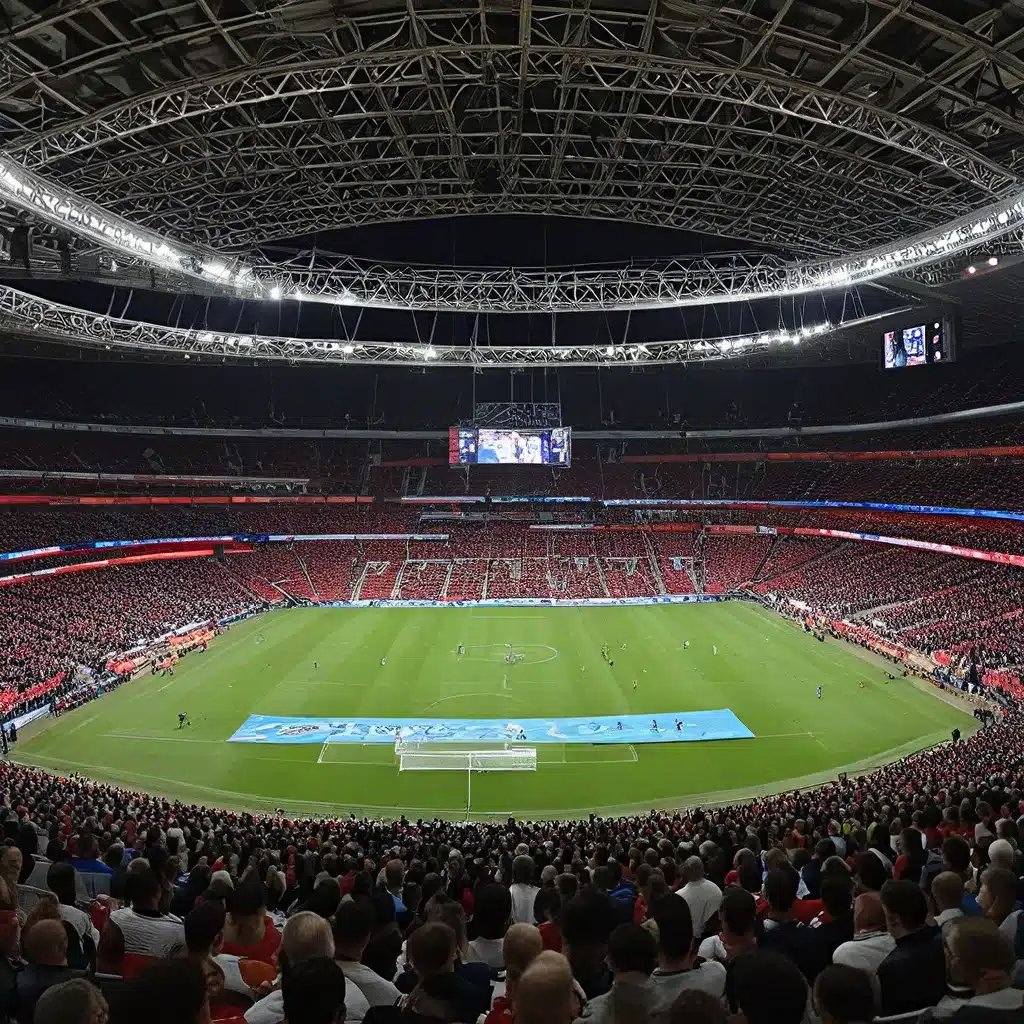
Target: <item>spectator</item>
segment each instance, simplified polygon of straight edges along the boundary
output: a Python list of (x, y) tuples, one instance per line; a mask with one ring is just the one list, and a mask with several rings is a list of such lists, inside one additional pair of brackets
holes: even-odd
[(718, 1000), (706, 993), (698, 990), (683, 991), (669, 1010), (668, 1024), (729, 1024), (729, 1015)]
[(657, 997), (650, 980), (657, 963), (656, 943), (649, 931), (640, 925), (624, 922), (614, 929), (609, 939), (608, 956), (613, 974), (613, 984), (608, 992), (589, 1001), (583, 1015), (584, 1019), (593, 1021), (597, 1024), (615, 1024), (620, 1021), (645, 1021), (651, 1014)]
[(114, 974), (135, 973), (142, 965), (140, 958), (161, 958), (175, 955), (186, 947), (183, 924), (179, 918), (161, 912), (159, 908), (163, 892), (160, 878), (150, 868), (142, 868), (131, 877), (132, 905), (113, 911), (101, 936), (97, 956), (100, 969)]
[(105, 1024), (110, 1013), (106, 1000), (100, 991), (90, 982), (84, 978), (75, 978), (47, 988), (39, 997), (33, 1015), (33, 1024)]
[(568, 1024), (578, 1015), (573, 986), (573, 976), (567, 959), (561, 955), (550, 951), (543, 951), (526, 968), (517, 986), (514, 1004), (516, 1024)]
[(978, 902), (986, 918), (993, 921), (1008, 940), (1015, 948), (1018, 934), (1018, 922), (1022, 913), (1018, 906), (1017, 899), (1019, 888), (1019, 882), (1013, 871), (1005, 868), (989, 867), (982, 876), (981, 889), (978, 896)]
[(820, 889), (823, 864), (828, 858), (834, 856), (836, 852), (835, 844), (831, 838), (826, 838), (821, 840), (816, 844), (813, 857), (801, 870), (801, 876), (807, 891), (807, 898), (814, 899), (820, 898)]
[(223, 953), (271, 963), (281, 944), (281, 934), (266, 913), (266, 892), (263, 882), (257, 874), (253, 873), (245, 877), (232, 892), (227, 902), (228, 911), (224, 931)]
[(610, 910), (608, 900), (595, 891), (583, 891), (571, 900), (564, 908), (562, 920), (563, 949), (572, 971), (573, 977), (589, 1000), (610, 990), (612, 979), (605, 958), (610, 927)]
[(475, 909), (473, 920), (476, 937), (470, 943), (470, 949), (474, 958), (496, 970), (502, 967), (502, 945), (505, 933), (509, 925), (512, 911), (512, 900), (508, 889), (497, 883), (489, 883), (480, 888), (475, 897)]
[(963, 908), (964, 888), (963, 881), (955, 872), (943, 871), (934, 877), (931, 883), (931, 897), (934, 921), (945, 936), (954, 921), (964, 916)]
[(138, 1024), (142, 1020), (148, 1024), (210, 1024), (211, 1016), (203, 971), (198, 964), (188, 958), (171, 957), (151, 963), (122, 985), (110, 1004), (110, 1024)]
[(512, 1005), (518, 983), (529, 964), (543, 951), (543, 941), (539, 931), (535, 926), (524, 924), (515, 924), (510, 927), (505, 936), (503, 944), (503, 959), (505, 966), (505, 992), (496, 997), (492, 1008), (484, 1024), (509, 1024), (512, 1020)]
[(683, 898), (689, 906), (693, 922), (694, 933), (698, 940), (702, 938), (707, 924), (718, 911), (722, 898), (722, 890), (713, 882), (705, 878), (704, 864), (700, 857), (694, 856), (686, 859), (683, 865), (683, 876), (687, 883), (676, 894)]
[(333, 933), (336, 959), (345, 975), (346, 982), (360, 991), (370, 1006), (392, 1006), (397, 1004), (400, 998), (400, 992), (392, 982), (381, 977), (360, 962), (371, 935), (373, 924), (372, 908), (364, 901), (349, 901), (339, 906), (333, 921)]
[(737, 1002), (746, 1024), (803, 1024), (808, 1004), (808, 988), (803, 975), (793, 962), (781, 954), (758, 949), (738, 966), (736, 981)]
[(764, 892), (768, 905), (768, 911), (763, 924), (763, 930), (757, 940), (758, 948), (781, 953), (794, 961), (810, 984), (827, 962), (824, 945), (817, 940), (814, 930), (800, 923), (794, 913), (798, 877), (794, 869), (788, 867), (769, 871), (765, 877)]
[(534, 923), (534, 906), (539, 887), (533, 884), (535, 875), (535, 865), (533, 859), (526, 855), (519, 855), (512, 862), (512, 883), (509, 889), (512, 903), (511, 917), (512, 923)]
[(406, 912), (403, 896), (405, 873), (404, 863), (398, 858), (391, 858), (384, 867), (384, 885), (386, 890), (392, 898), (394, 905), (396, 917)]
[(725, 994), (730, 1011), (737, 1012), (734, 987), (736, 966), (743, 957), (757, 948), (756, 937), (757, 914), (755, 898), (744, 889), (733, 884), (725, 888), (720, 910), (721, 934), (704, 940), (699, 948), (699, 956), (709, 960), (714, 960), (724, 965), (727, 971)]
[(282, 982), (283, 1006), (285, 1018), (289, 1024), (343, 1024), (346, 1019), (346, 977), (341, 967), (330, 958), (320, 957), (311, 959), (295, 967)]
[(1024, 1016), (1024, 991), (1010, 987), (1010, 977), (1014, 964), (1014, 954), (1010, 943), (991, 920), (965, 917), (954, 922), (944, 942), (945, 958), (950, 984), (965, 995), (944, 995), (935, 1007), (922, 1016), (921, 1022), (939, 1021), (992, 1022), (1019, 1020)]
[(94, 953), (99, 942), (99, 933), (92, 923), (90, 916), (75, 905), (77, 901), (77, 885), (76, 870), (70, 862), (58, 862), (49, 864), (46, 877), (47, 887), (57, 896), (61, 918), (71, 924), (84, 947), (87, 939)]
[(824, 966), (832, 962), (834, 951), (842, 944), (854, 938), (854, 920), (852, 906), (853, 884), (851, 876), (845, 872), (841, 874), (829, 874), (824, 876), (819, 886), (824, 910), (809, 924), (821, 952)]
[(650, 915), (656, 924), (658, 931), (656, 946), (658, 965), (652, 975), (652, 986), (654, 990), (654, 1007), (656, 1012), (666, 1012), (682, 991), (697, 989), (708, 993), (718, 1000), (724, 1000), (727, 973), (725, 966), (714, 960), (698, 963), (693, 926), (688, 902), (675, 895), (670, 895), (662, 898), (651, 910)]
[[(492, 989), (491, 978), (498, 971), (485, 964), (472, 958), (472, 953), (467, 939), (466, 914), (462, 904), (452, 900), (444, 891), (436, 893), (428, 903), (426, 910), (426, 921), (431, 922), (440, 922), (448, 925), (456, 935), (456, 954), (455, 971), (464, 980), (482, 989), (485, 995), (489, 995)], [(401, 990), (410, 992), (411, 986)], [(411, 980), (415, 985), (415, 975)]]
[(562, 943), (560, 923), (562, 903), (562, 899), (557, 888), (541, 888), (536, 898), (534, 912), (538, 922), (538, 927), (545, 949), (557, 952), (562, 952)]
[(833, 964), (826, 967), (816, 978), (813, 993), (814, 1006), (821, 1024), (864, 1024), (873, 1020), (876, 1010), (874, 992), (869, 975), (858, 969), (838, 964)]
[(935, 1005), (945, 992), (945, 970), (941, 933), (939, 927), (926, 925), (927, 905), (921, 888), (910, 881), (890, 881), (883, 886), (881, 897), (888, 932), (895, 941), (895, 948), (878, 967), (877, 974), (881, 988), (881, 1013), (886, 1016), (923, 1009)]
[(862, 970), (872, 976), (876, 975), (879, 966), (895, 947), (895, 941), (887, 931), (884, 911), (881, 902), (880, 894), (868, 892), (857, 897), (854, 903), (854, 938), (850, 941), (842, 944), (833, 952), (833, 962)]
[(112, 875), (113, 871), (105, 862), (99, 859), (99, 843), (94, 835), (85, 835), (78, 840), (79, 855), (71, 858), (71, 863), (76, 870), (84, 874)]
[(25, 930), (22, 940), (22, 946), (27, 965), (17, 976), (15, 999), (19, 1024), (31, 1024), (36, 1002), (46, 989), (65, 981), (84, 976), (83, 972), (68, 968), (68, 935), (61, 920), (44, 919), (37, 921)]
[(456, 954), (456, 937), (451, 928), (441, 923), (430, 922), (413, 932), (408, 941), (409, 958), (418, 977), (418, 983), (403, 1004), (405, 1011), (437, 1022), (474, 1024), (480, 1014), (487, 1012), (490, 1003), (489, 994), (483, 997), (480, 989), (461, 978), (454, 970)]

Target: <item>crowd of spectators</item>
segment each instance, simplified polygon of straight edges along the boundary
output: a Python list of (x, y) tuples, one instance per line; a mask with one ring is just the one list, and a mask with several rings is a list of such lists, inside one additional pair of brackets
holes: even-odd
[(576, 1018), (607, 1024), (722, 1024), (733, 1011), (752, 1024), (870, 1021), (875, 1016), (1004, 1024), (1024, 1015), (1024, 868), (1024, 716), (1015, 710), (967, 740), (907, 758), (871, 775), (728, 807), (576, 821), (477, 823), (417, 820), (297, 819), (214, 810), (2, 763), (0, 825), (0, 999), (7, 1017), (37, 1024), (76, 1024), (100, 1020), (206, 1024), (212, 1018), (250, 1024), (358, 1022), (568, 1024)]

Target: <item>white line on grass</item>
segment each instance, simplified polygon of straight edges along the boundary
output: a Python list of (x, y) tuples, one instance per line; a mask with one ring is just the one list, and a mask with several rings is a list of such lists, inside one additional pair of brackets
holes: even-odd
[(99, 714), (97, 713), (87, 718), (69, 730), (64, 735), (65, 738), (70, 735), (86, 727), (98, 718)]
[(173, 737), (139, 734), (117, 733), (104, 734), (104, 738), (135, 740), (150, 742), (168, 742), (202, 744), (220, 744), (227, 741), (182, 737)]
[(491, 692), (471, 692), (473, 693), (457, 694), (443, 697), (427, 705), (424, 709), (424, 711), (450, 700), (474, 697), (495, 697), (510, 700), (521, 703), (525, 703), (525, 701), (510, 694)]

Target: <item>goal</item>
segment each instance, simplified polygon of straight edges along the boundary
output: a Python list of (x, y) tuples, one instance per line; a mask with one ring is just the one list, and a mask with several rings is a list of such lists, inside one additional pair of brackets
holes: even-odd
[(405, 744), (395, 746), (399, 759), (399, 771), (537, 771), (537, 748), (521, 747), (501, 749), (461, 750), (443, 749)]

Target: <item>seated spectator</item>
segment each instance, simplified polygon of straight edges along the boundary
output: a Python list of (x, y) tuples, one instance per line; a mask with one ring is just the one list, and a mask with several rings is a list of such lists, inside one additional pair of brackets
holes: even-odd
[(582, 989), (587, 1000), (607, 992), (611, 988), (612, 978), (605, 960), (611, 915), (607, 898), (592, 890), (582, 892), (567, 903), (563, 910), (561, 926), (564, 954), (569, 963), (574, 980)]
[(821, 839), (815, 846), (814, 854), (810, 861), (804, 866), (800, 873), (807, 890), (807, 898), (814, 899), (820, 898), (822, 867), (825, 861), (836, 854), (835, 845), (831, 838)]
[[(283, 985), (291, 971), (302, 964), (318, 958), (333, 959), (335, 950), (330, 924), (313, 912), (301, 911), (288, 920), (283, 932), (278, 956), (279, 976), (270, 992), (245, 1012), (246, 1024), (279, 1024), (284, 1020)], [(359, 1023), (370, 1009), (367, 1001), (355, 986), (346, 986), (344, 996), (347, 1024)]]
[(623, 876), (622, 867), (616, 859), (610, 859), (605, 866), (609, 875), (609, 881), (608, 894), (615, 920), (621, 922), (629, 922), (634, 920), (634, 908), (638, 898), (637, 886), (631, 881)]
[(346, 1017), (346, 977), (340, 966), (329, 958), (322, 957), (309, 960), (297, 966), (282, 983), (284, 1013), (288, 1024), (344, 1024)]
[(803, 1024), (807, 1010), (808, 988), (802, 973), (791, 960), (780, 954), (759, 949), (738, 964), (736, 975), (736, 1000), (746, 1024)]
[(22, 853), (16, 846), (1, 846), (0, 851), (0, 902), (13, 905), (17, 903), (17, 887), (23, 864)]
[(895, 941), (895, 948), (878, 967), (877, 974), (881, 989), (881, 1013), (885, 1016), (910, 1012), (933, 1006), (942, 998), (946, 987), (945, 965), (940, 928), (926, 924), (927, 904), (919, 885), (906, 881), (889, 881), (882, 887), (881, 898), (888, 932)]
[(384, 867), (384, 888), (392, 898), (395, 910), (396, 916), (406, 913), (406, 907), (403, 901), (405, 870), (404, 863), (398, 858), (391, 858)]
[(371, 1007), (381, 1005), (393, 1006), (398, 1003), (401, 994), (396, 986), (390, 981), (381, 977), (360, 961), (369, 941), (373, 926), (373, 910), (366, 901), (352, 901), (340, 904), (334, 917), (332, 926), (335, 949), (335, 959), (340, 966), (349, 985), (358, 989)]
[(830, 964), (816, 978), (813, 990), (813, 1005), (821, 1024), (859, 1024), (872, 1021), (876, 1013), (875, 993), (869, 975), (858, 969), (838, 964)]
[(163, 892), (160, 878), (150, 869), (145, 868), (131, 875), (130, 884), (133, 901), (131, 907), (123, 907), (113, 911), (101, 936), (97, 954), (99, 969), (108, 973), (135, 973), (143, 965), (138, 958), (161, 958), (175, 955), (185, 948), (184, 926), (179, 918), (161, 912), (159, 906)]
[(408, 941), (409, 958), (419, 979), (417, 984), (402, 1006), (406, 1013), (445, 1024), (460, 1022), (475, 1024), (477, 1017), (489, 1009), (489, 997), (482, 997), (480, 989), (461, 978), (455, 973), (456, 943), (455, 933), (446, 925), (432, 921), (413, 932)]
[(201, 904), (188, 914), (184, 922), (187, 952), (188, 957), (198, 962), (203, 969), (207, 984), (208, 997), (215, 1017), (234, 1015), (252, 1005), (256, 997), (256, 992), (262, 985), (275, 980), (276, 970), (260, 961), (243, 959), (222, 952), (225, 912), (222, 904), (216, 900)]
[(648, 1019), (660, 993), (656, 994), (651, 982), (651, 975), (657, 963), (656, 942), (648, 930), (638, 924), (624, 923), (615, 928), (610, 937), (608, 947), (608, 957), (613, 975), (613, 984), (608, 992), (589, 1001), (583, 1011), (583, 1020), (593, 1020), (596, 1024), (614, 1024), (619, 1021), (643, 1021)]
[(125, 982), (111, 1001), (110, 1010), (110, 1024), (139, 1024), (142, 1020), (148, 1024), (210, 1024), (211, 1016), (204, 975), (200, 966), (188, 958), (170, 957), (156, 961)]
[(707, 960), (713, 960), (724, 965), (727, 973), (725, 994), (730, 1010), (736, 1012), (734, 988), (735, 966), (744, 955), (756, 949), (756, 905), (753, 895), (735, 884), (725, 887), (720, 911), (721, 933), (703, 940), (697, 954)]
[(942, 871), (932, 879), (930, 892), (932, 912), (935, 924), (940, 927), (943, 937), (947, 934), (953, 922), (963, 916), (964, 885), (962, 880), (956, 873), (949, 871)]
[(797, 875), (793, 869), (782, 868), (769, 871), (765, 878), (764, 893), (769, 908), (763, 924), (763, 929), (757, 940), (758, 948), (778, 952), (790, 958), (800, 969), (810, 984), (817, 974), (828, 962), (823, 945), (816, 938), (815, 931), (797, 920), (794, 911), (796, 900)]
[(561, 953), (562, 945), (560, 923), (562, 903), (562, 899), (557, 889), (552, 887), (541, 889), (536, 898), (534, 909), (535, 916), (538, 921), (538, 927), (545, 949)]
[(682, 991), (695, 988), (706, 992), (723, 1001), (727, 974), (725, 966), (716, 961), (698, 962), (693, 925), (688, 902), (677, 895), (667, 895), (651, 908), (650, 915), (658, 929), (656, 944), (658, 966), (652, 974), (655, 1012), (665, 1013)]
[(492, 1008), (486, 1019), (485, 1024), (510, 1024), (513, 1018), (511, 1010), (517, 984), (528, 966), (544, 949), (543, 942), (539, 929), (531, 925), (523, 924), (513, 924), (506, 933), (503, 944), (503, 959), (505, 966), (505, 979), (504, 992), (496, 995)]
[[(425, 912), (427, 922), (440, 922), (448, 925), (456, 935), (456, 955), (455, 972), (466, 981), (480, 988), (485, 996), (489, 999), (492, 991), (492, 977), (497, 975), (498, 971), (479, 961), (474, 959), (467, 938), (466, 914), (462, 904), (452, 900), (445, 892), (437, 892), (428, 903)], [(400, 991), (409, 992), (415, 984), (415, 973), (410, 971), (412, 985), (399, 985)]]
[(15, 1003), (19, 1024), (31, 1024), (36, 1003), (40, 996), (50, 987), (72, 979), (85, 977), (84, 972), (68, 968), (68, 935), (63, 922), (59, 920), (43, 919), (35, 922), (27, 928), (22, 939), (22, 946), (27, 965), (17, 976), (15, 986)]
[(390, 893), (378, 890), (370, 892), (369, 901), (374, 913), (374, 924), (369, 941), (363, 953), (363, 963), (381, 977), (394, 978), (397, 971), (397, 960), (402, 950), (403, 936), (396, 919), (395, 905)]
[(823, 912), (809, 924), (821, 950), (825, 965), (832, 962), (834, 950), (843, 943), (852, 940), (854, 935), (854, 920), (852, 906), (853, 884), (852, 878), (847, 874), (840, 875), (832, 874), (823, 876), (820, 882), (820, 892), (824, 908)]
[(534, 903), (540, 888), (534, 884), (535, 866), (533, 859), (525, 854), (514, 858), (512, 865), (512, 883), (509, 889), (512, 902), (511, 919), (513, 923), (534, 923)]
[(963, 995), (944, 995), (933, 1008), (928, 1010), (921, 1018), (922, 1023), (934, 1021), (957, 1021), (998, 1024), (1024, 1019), (1024, 991), (1011, 987), (1011, 975), (1014, 965), (1014, 955), (1010, 943), (991, 920), (964, 917), (954, 922), (944, 942), (945, 959), (951, 987), (955, 987)]
[(985, 916), (996, 924), (1015, 949), (1018, 933), (1018, 922), (1022, 914), (1017, 899), (1019, 888), (1019, 880), (1012, 870), (999, 867), (989, 867), (984, 871), (978, 898), (978, 902)]
[(281, 934), (266, 913), (266, 897), (263, 883), (256, 873), (251, 873), (233, 890), (227, 902), (228, 911), (224, 930), (223, 953), (271, 963), (281, 944)]
[(79, 855), (71, 858), (71, 864), (82, 874), (112, 875), (113, 871), (103, 860), (99, 859), (100, 850), (97, 838), (91, 834), (80, 838), (78, 842)]
[(494, 971), (502, 967), (502, 945), (505, 933), (509, 925), (512, 911), (512, 900), (508, 889), (497, 883), (489, 883), (480, 888), (475, 895), (473, 924), (476, 937), (469, 943), (471, 953), (474, 958), (486, 964)]
[(72, 926), (84, 945), (87, 938), (94, 953), (99, 941), (99, 933), (92, 923), (90, 916), (75, 905), (77, 900), (77, 885), (76, 870), (70, 862), (58, 862), (49, 864), (46, 880), (48, 889), (55, 894), (58, 900), (61, 918)]
[(694, 933), (698, 941), (704, 936), (705, 926), (718, 911), (722, 898), (722, 891), (716, 884), (705, 877), (704, 864), (700, 857), (694, 856), (686, 859), (682, 867), (685, 884), (676, 894), (688, 902), (693, 922)]
[(109, 1009), (105, 998), (98, 988), (85, 978), (75, 978), (47, 988), (39, 997), (33, 1015), (33, 1024), (107, 1024)]
[(516, 1024), (569, 1024), (578, 1014), (578, 1004), (574, 990), (572, 972), (566, 957), (550, 951), (543, 951), (526, 968), (516, 988), (514, 1007)]

